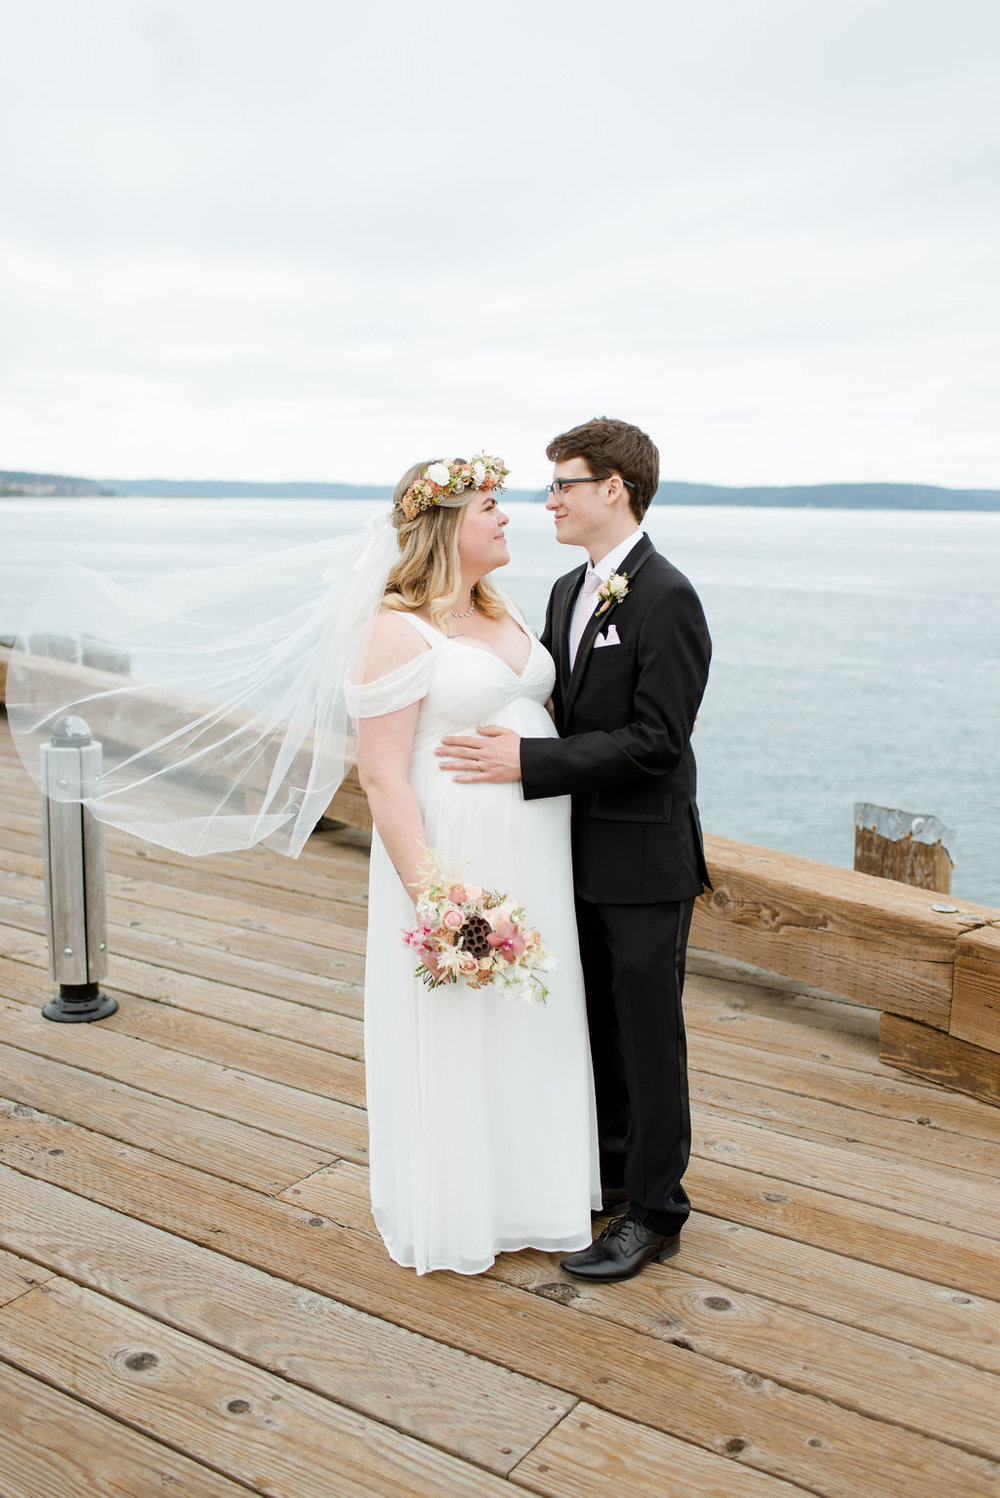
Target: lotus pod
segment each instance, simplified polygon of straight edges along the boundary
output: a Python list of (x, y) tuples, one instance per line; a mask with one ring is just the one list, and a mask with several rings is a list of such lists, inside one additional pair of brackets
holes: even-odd
[(467, 918), (458, 932), (457, 945), (469, 952), (478, 959), (487, 956), (491, 950), (487, 939), (493, 931), (489, 923), (483, 916), (474, 915)]

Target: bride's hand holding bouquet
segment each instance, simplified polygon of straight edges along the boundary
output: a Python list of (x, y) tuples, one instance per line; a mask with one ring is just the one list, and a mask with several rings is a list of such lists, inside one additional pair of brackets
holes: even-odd
[(476, 989), (494, 985), (506, 997), (519, 998), (530, 1003), (545, 1003), (548, 991), (538, 974), (552, 969), (555, 963), (538, 930), (528, 925), (524, 909), (513, 896), (463, 882), (459, 875), (445, 869), (439, 855), (431, 854), (416, 906), (418, 924), (403, 934), (404, 943), (420, 955), (416, 973), (432, 988), (461, 981)]

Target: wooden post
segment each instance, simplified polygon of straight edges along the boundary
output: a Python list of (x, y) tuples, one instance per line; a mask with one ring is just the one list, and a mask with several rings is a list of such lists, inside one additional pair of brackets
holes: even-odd
[(951, 889), (951, 874), (955, 863), (951, 853), (957, 835), (936, 818), (864, 803), (856, 803), (854, 809), (855, 833), (854, 867), (856, 871), (947, 894)]

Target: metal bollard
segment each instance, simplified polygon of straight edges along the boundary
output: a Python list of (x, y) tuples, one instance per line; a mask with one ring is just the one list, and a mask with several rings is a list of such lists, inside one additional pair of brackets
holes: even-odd
[(102, 768), (101, 744), (92, 740), (88, 723), (78, 716), (64, 716), (54, 724), (50, 743), (42, 747), (44, 871), (50, 976), (59, 982), (59, 993), (43, 1007), (43, 1016), (57, 1022), (89, 1022), (103, 1018), (117, 1011), (117, 1001), (100, 990), (100, 980), (107, 972), (107, 939), (103, 825), (82, 804), (90, 786), (99, 780)]

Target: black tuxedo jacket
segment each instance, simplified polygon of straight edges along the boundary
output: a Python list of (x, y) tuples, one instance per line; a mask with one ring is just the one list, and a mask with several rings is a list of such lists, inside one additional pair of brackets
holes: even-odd
[[(554, 707), (559, 739), (525, 738), (521, 744), (522, 785), (526, 799), (571, 793), (574, 876), (577, 894), (586, 901), (619, 904), (649, 903), (687, 899), (710, 887), (696, 803), (696, 769), (690, 739), (707, 680), (712, 645), (701, 604), (690, 582), (643, 536), (619, 567), (629, 582), (626, 596), (589, 620), (571, 673), (567, 643), (573, 606), (586, 572), (586, 563), (557, 580), (550, 595), (542, 641), (557, 662)], [(613, 623), (621, 643), (594, 648), (594, 642)]]

